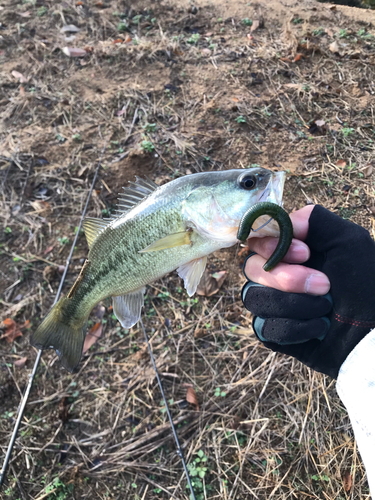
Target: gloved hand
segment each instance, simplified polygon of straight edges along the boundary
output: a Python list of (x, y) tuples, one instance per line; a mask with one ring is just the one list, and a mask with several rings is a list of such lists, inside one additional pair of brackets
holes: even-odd
[[(318, 205), (307, 207), (291, 215), (297, 240), (293, 240), (292, 246), (285, 259), (288, 263), (305, 262), (304, 266), (281, 263), (268, 274), (263, 271), (262, 266), (277, 244), (268, 238), (249, 240), (252, 248), (259, 254), (249, 257), (244, 270), (247, 278), (254, 281), (246, 283), (242, 291), (242, 299), (246, 308), (254, 314), (253, 328), (259, 339), (270, 349), (293, 356), (311, 368), (336, 378), (342, 364), (353, 349), (375, 326), (375, 243), (365, 229), (339, 217)], [(305, 240), (306, 246), (299, 240)]]

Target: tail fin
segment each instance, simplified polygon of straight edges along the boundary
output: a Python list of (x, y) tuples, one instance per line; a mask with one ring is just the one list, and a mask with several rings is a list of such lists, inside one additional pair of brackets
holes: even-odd
[(37, 329), (32, 335), (30, 341), (33, 346), (42, 350), (50, 348), (55, 349), (63, 366), (68, 370), (72, 372), (79, 363), (82, 353), (85, 335), (85, 326), (80, 323), (76, 325), (66, 322), (67, 314), (62, 314), (67, 305), (69, 299), (64, 297), (54, 306)]

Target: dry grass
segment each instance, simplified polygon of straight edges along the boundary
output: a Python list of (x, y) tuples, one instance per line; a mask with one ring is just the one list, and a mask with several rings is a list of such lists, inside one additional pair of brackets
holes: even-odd
[[(4, 22), (0, 52), (3, 65), (1, 149), (1, 264), (0, 275), (2, 318), (12, 317), (20, 326), (29, 319), (33, 329), (50, 309), (104, 140), (108, 140), (99, 180), (90, 205), (90, 216), (106, 215), (114, 209), (117, 191), (136, 175), (147, 175), (159, 183), (191, 172), (259, 165), (289, 172), (285, 200), (288, 210), (296, 209), (313, 200), (374, 231), (374, 79), (375, 31), (327, 8), (322, 16), (306, 7), (302, 23), (285, 14), (285, 22), (268, 21), (266, 3), (262, 6), (266, 26), (251, 33), (246, 18), (261, 19), (259, 10), (246, 7), (243, 18), (218, 19), (207, 6), (195, 13), (173, 6), (153, 4), (152, 10), (111, 2), (107, 8), (80, 2), (13, 5), (9, 0), (2, 11)], [(250, 317), (238, 297), (243, 280), (237, 248), (212, 255), (209, 265), (211, 270), (229, 272), (221, 290), (211, 298), (188, 299), (177, 276), (168, 277), (148, 288), (144, 319), (187, 461), (193, 465), (204, 452), (206, 473), (196, 491), (198, 499), (328, 499), (367, 498), (368, 488), (347, 415), (329, 378), (313, 372), (292, 359), (270, 353), (253, 338)], [(44, 354), (22, 425), (2, 499), (126, 499), (189, 498), (185, 480), (141, 330), (122, 331), (111, 312), (109, 301), (102, 304), (104, 335), (84, 356), (77, 375), (63, 371), (52, 351)], [(0, 339), (0, 449), (5, 452), (19, 401), (35, 357), (26, 329), (11, 345)], [(88, 249), (82, 236), (74, 255), (65, 290), (74, 282)], [(66, 45), (88, 48), (86, 58), (68, 58), (59, 50)], [(81, 27), (74, 41), (68, 43), (59, 29), (66, 23)], [(187, 388), (194, 387), (200, 408), (186, 402)], [(91, 326), (101, 319), (102, 308), (92, 312)], [(11, 71), (21, 72), (29, 81), (20, 84)], [(18, 369), (13, 363), (27, 355), (27, 366)], [(343, 476), (353, 478), (350, 490), (344, 491)], [(339, 54), (329, 48), (335, 40), (339, 45)], [(129, 36), (132, 42), (112, 43)]]

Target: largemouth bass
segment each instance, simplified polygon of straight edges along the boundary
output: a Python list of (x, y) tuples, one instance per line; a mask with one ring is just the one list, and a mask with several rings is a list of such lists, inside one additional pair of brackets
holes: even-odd
[[(192, 296), (195, 292), (205, 268), (208, 255), (216, 250), (234, 245), (238, 242), (237, 233), (242, 215), (255, 203), (266, 201), (281, 205), (285, 172), (274, 173), (262, 168), (220, 171), (187, 175), (159, 187), (151, 181), (138, 178), (120, 195), (117, 214), (108, 219), (85, 218), (83, 227), (89, 246), (89, 254), (78, 278), (66, 297), (61, 298), (48, 314), (31, 338), (31, 344), (40, 349), (54, 348), (59, 355), (62, 365), (70, 371), (77, 366), (81, 358), (87, 321), (91, 311), (98, 302), (109, 296), (113, 296), (113, 311), (124, 328), (130, 328), (139, 320), (144, 302), (145, 286), (176, 269), (183, 281), (188, 294)], [(257, 232), (251, 232), (250, 236), (279, 235), (277, 224), (270, 223)], [(261, 226), (269, 218), (265, 216), (257, 219), (253, 229)]]

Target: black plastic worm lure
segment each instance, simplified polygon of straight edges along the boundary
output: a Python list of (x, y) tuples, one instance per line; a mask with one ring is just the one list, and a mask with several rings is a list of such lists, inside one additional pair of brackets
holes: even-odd
[(240, 223), (237, 235), (238, 240), (245, 242), (247, 239), (252, 229), (253, 224), (257, 218), (263, 215), (269, 215), (279, 224), (280, 236), (278, 244), (274, 252), (264, 265), (263, 268), (267, 272), (273, 269), (283, 258), (286, 254), (291, 244), (293, 236), (293, 228), (291, 220), (287, 212), (277, 204), (269, 202), (259, 202), (246, 211), (240, 222)]

